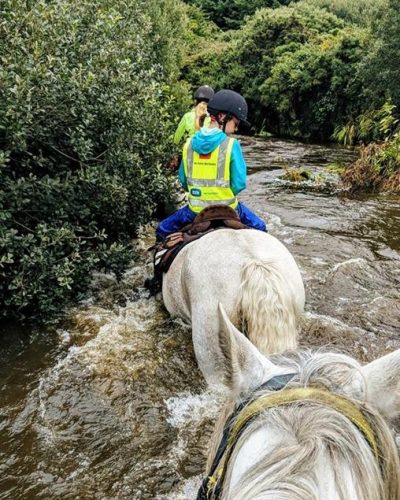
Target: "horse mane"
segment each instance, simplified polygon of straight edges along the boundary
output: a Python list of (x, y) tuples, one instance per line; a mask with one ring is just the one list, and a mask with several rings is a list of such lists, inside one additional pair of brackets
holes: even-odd
[[(389, 500), (400, 499), (399, 458), (393, 435), (387, 423), (377, 411), (363, 402), (366, 389), (358, 362), (343, 354), (304, 351), (284, 356), (276, 356), (274, 362), (297, 374), (286, 387), (291, 388), (316, 386), (350, 399), (365, 415), (374, 432), (379, 449), (379, 462), (359, 429), (347, 418), (332, 407), (310, 402), (293, 403), (288, 406), (279, 406), (264, 412), (246, 427), (235, 445), (227, 468), (224, 485), (230, 484), (233, 466), (242, 445), (253, 432), (264, 426), (275, 429), (284, 436), (285, 445), (279, 446), (263, 456), (229, 492), (224, 487), (220, 499), (234, 498), (238, 500), (247, 498), (269, 500), (310, 500), (320, 498), (315, 463), (321, 457), (330, 462), (335, 476), (337, 489), (342, 500), (349, 500), (348, 481), (350, 471), (358, 498), (365, 500)], [(225, 408), (216, 426), (209, 458), (208, 469), (215, 454), (227, 416), (232, 412), (234, 404), (232, 400)], [(354, 380), (355, 375), (359, 375), (358, 399), (350, 398), (343, 389)], [(255, 398), (272, 392), (267, 388), (254, 393)]]

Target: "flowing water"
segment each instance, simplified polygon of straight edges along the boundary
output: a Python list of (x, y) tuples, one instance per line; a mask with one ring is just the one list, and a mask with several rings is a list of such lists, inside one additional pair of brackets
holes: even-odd
[[(93, 284), (93, 298), (73, 311), (67, 328), (52, 333), (40, 331), (28, 334), (8, 324), (1, 339), (0, 368), (1, 384), (0, 415), (0, 498), (91, 499), (129, 498), (134, 499), (194, 499), (204, 465), (207, 445), (221, 400), (206, 391), (193, 355), (189, 327), (179, 320), (171, 320), (160, 302), (149, 296), (143, 288), (144, 278), (152, 272), (145, 248), (153, 242), (149, 229), (136, 243), (141, 257), (118, 284), (112, 276), (96, 275)], [(399, 293), (400, 271), (400, 199), (386, 196), (357, 199), (344, 196), (336, 188), (336, 178), (319, 175), (329, 163), (350, 163), (355, 153), (344, 149), (276, 140), (246, 139), (243, 144), (250, 171), (249, 184), (241, 199), (268, 221), (271, 232), (284, 242), (293, 254), (302, 272), (307, 294), (306, 319), (301, 336), (302, 346), (328, 346), (350, 353), (364, 362), (399, 347), (400, 308)], [(314, 179), (295, 184), (279, 178), (286, 167), (303, 167), (314, 174)]]

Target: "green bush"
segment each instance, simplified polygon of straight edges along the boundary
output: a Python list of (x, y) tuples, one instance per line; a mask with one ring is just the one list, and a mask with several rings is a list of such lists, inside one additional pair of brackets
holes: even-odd
[(324, 140), (329, 139), (335, 127), (343, 122), (346, 117), (361, 111), (362, 102), (360, 102), (361, 82), (358, 76), (357, 67), (363, 56), (367, 35), (366, 30), (346, 24), (343, 20), (323, 9), (311, 7), (304, 3), (276, 9), (260, 9), (248, 20), (242, 29), (211, 40), (206, 50), (200, 51), (185, 69), (184, 75), (189, 81), (200, 80), (202, 75), (214, 75), (213, 83), (217, 88), (226, 87), (239, 91), (250, 101), (250, 119), (257, 131), (266, 129), (277, 134)]
[(212, 21), (222, 29), (239, 29), (243, 23), (244, 18), (253, 14), (257, 9), (265, 7), (277, 7), (291, 3), (292, 0), (217, 0), (186, 0), (188, 4), (192, 4), (202, 9), (206, 17)]
[(171, 197), (171, 184), (162, 166), (171, 154), (171, 141), (176, 111), (180, 112), (179, 88), (176, 84), (181, 55), (177, 48), (187, 20), (183, 6), (172, 0), (118, 0), (98, 2), (94, 0), (4, 0), (1, 5), (0, 36), (0, 184), (0, 297), (3, 315), (26, 318), (44, 318), (60, 311), (68, 301), (83, 294), (92, 270), (102, 268), (120, 273), (132, 256), (130, 241), (141, 224), (147, 222), (157, 206)]
[(377, 16), (381, 14), (382, 9), (386, 9), (388, 4), (388, 0), (300, 0), (300, 3), (317, 8), (324, 9), (332, 13), (346, 21), (363, 26), (368, 26), (375, 20)]
[(259, 98), (268, 115), (268, 110), (277, 117), (277, 126), (269, 122), (268, 127), (274, 126), (281, 134), (321, 140), (328, 139), (334, 130), (334, 125), (342, 122), (353, 110), (358, 108), (358, 98), (361, 84), (353, 74), (361, 56), (361, 37), (354, 29), (348, 30), (344, 29), (335, 34), (320, 35), (318, 40), (294, 46), (287, 50), (283, 50), (277, 55), (269, 76), (259, 87)]
[(391, 100), (393, 104), (400, 108), (400, 88), (399, 84), (400, 76), (400, 0), (387, 0), (387, 5), (382, 6), (379, 13), (372, 24), (370, 44), (365, 54), (360, 72), (363, 80), (365, 89), (364, 94), (365, 110), (372, 108), (378, 108), (386, 101)]
[(352, 191), (364, 191), (368, 192), (379, 191), (387, 191), (395, 193), (400, 193), (400, 132), (394, 134), (392, 138), (380, 144), (372, 143), (361, 148), (360, 157), (356, 162), (346, 169), (342, 176), (345, 185)]
[(355, 142), (370, 143), (361, 147), (359, 159), (343, 171), (342, 175), (343, 183), (353, 191), (383, 191), (400, 192), (400, 141), (399, 120), (395, 104), (389, 101), (385, 103), (377, 110), (370, 110), (359, 116), (353, 121), (344, 126), (337, 128), (334, 135), (335, 139), (345, 144), (354, 144)]
[(335, 130), (333, 136), (335, 140), (346, 145), (353, 145), (358, 142), (366, 143), (374, 141), (381, 141), (390, 139), (397, 129), (399, 125), (399, 119), (396, 107), (391, 101), (387, 101), (377, 110), (368, 110), (343, 126), (338, 126)]

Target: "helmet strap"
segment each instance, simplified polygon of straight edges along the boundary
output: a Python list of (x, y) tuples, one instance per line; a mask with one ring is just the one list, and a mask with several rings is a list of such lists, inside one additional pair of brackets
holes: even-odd
[(224, 120), (217, 120), (220, 126), (222, 126), (222, 131), (225, 133), (226, 126), (229, 121), (231, 120), (232, 116), (230, 113), (227, 113), (223, 119)]

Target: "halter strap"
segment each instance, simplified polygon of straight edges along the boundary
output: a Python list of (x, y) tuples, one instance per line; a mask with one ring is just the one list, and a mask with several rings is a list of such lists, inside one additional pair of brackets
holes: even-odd
[[(251, 396), (238, 405), (228, 419), (224, 427), (222, 438), (213, 461), (209, 474), (203, 481), (197, 496), (197, 500), (207, 500), (211, 498), (210, 494), (214, 488), (217, 482), (220, 482), (222, 470), (220, 467), (217, 471), (217, 468), (227, 448), (230, 434), (232, 427), (237, 416), (247, 406), (254, 396), (252, 395)], [(284, 388), (287, 384), (295, 375), (295, 373), (277, 375), (257, 388), (254, 392), (263, 389), (278, 391)], [(222, 484), (222, 481), (217, 487), (219, 492), (219, 490)]]
[(286, 377), (286, 383), (282, 379), (283, 387), (276, 377), (259, 388), (271, 388), (268, 384), (272, 382), (273, 390), (281, 392), (264, 395), (255, 399), (249, 399), (240, 405), (229, 418), (223, 432), (223, 436), (211, 468), (209, 476), (205, 478), (198, 493), (197, 500), (209, 500), (219, 498), (228, 463), (235, 444), (249, 424), (264, 411), (268, 409), (293, 403), (302, 403), (306, 402), (319, 403), (333, 408), (346, 417), (361, 431), (379, 462), (379, 450), (373, 429), (359, 408), (353, 402), (346, 398), (319, 388), (295, 388), (279, 391), (293, 378), (294, 374), (280, 377)]

